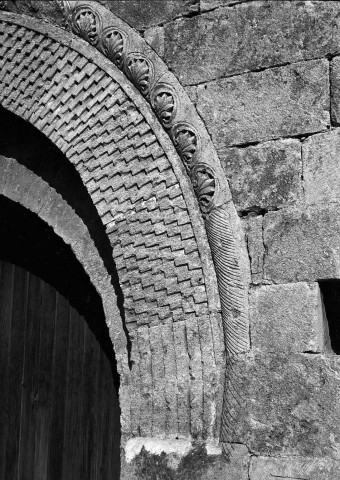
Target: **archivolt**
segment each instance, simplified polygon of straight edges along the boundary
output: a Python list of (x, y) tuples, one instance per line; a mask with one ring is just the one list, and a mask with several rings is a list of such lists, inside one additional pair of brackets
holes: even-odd
[(117, 321), (120, 317), (115, 294), (108, 274), (86, 226), (67, 202), (54, 189), (38, 176), (28, 169), (18, 163), (13, 159), (0, 156), (0, 194), (17, 203), (36, 214), (50, 226), (53, 230), (66, 244), (70, 246), (75, 256), (86, 272), (102, 300), (106, 319), (117, 356), (120, 362), (119, 368), (122, 373), (127, 362), (126, 357), (126, 339), (121, 323)]
[[(131, 336), (135, 339), (135, 366), (123, 392), (122, 426), (124, 432), (144, 435), (171, 434), (190, 434), (198, 438), (215, 436), (216, 419), (213, 414), (220, 399), (218, 385), (222, 366), (222, 353), (218, 329), (219, 300), (205, 232), (185, 170), (192, 182), (206, 224), (218, 278), (227, 351), (230, 355), (241, 353), (248, 349), (248, 326), (245, 284), (248, 279), (240, 226), (231, 199), (228, 186), (209, 136), (184, 91), (162, 62), (132, 29), (94, 2), (62, 2), (67, 22), (71, 29), (101, 51), (108, 59), (72, 35), (30, 19), (2, 13), (0, 25), (2, 70), (0, 80), (2, 84), (1, 101), (5, 107), (31, 122), (53, 141), (77, 168), (100, 214), (110, 240), (126, 302), (126, 315)], [(122, 70), (151, 105), (182, 159), (181, 164), (168, 137), (141, 96), (116, 67)], [(129, 388), (140, 392), (130, 403)]]

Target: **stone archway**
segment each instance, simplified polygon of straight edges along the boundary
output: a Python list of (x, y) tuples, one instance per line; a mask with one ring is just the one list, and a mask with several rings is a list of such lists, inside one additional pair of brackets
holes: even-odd
[[(108, 55), (109, 60), (81, 40), (50, 25), (43, 25), (34, 19), (1, 13), (2, 61), (3, 65), (1, 101), (4, 107), (32, 123), (55, 143), (77, 169), (101, 217), (111, 244), (125, 298), (126, 317), (133, 346), (132, 356), (135, 363), (131, 373), (122, 364), (123, 434), (138, 436), (180, 436), (202, 439), (219, 437), (224, 365), (220, 318), (221, 304), (227, 352), (231, 357), (247, 350), (249, 342), (245, 285), (248, 277), (241, 232), (228, 187), (209, 137), (201, 121), (180, 86), (153, 52), (121, 21), (92, 2), (63, 2), (65, 14), (73, 30)], [(224, 433), (232, 428), (232, 418), (226, 410), (224, 418)], [(227, 385), (225, 404), (234, 404), (234, 394)], [(143, 97), (150, 101), (163, 127), (158, 122)], [(234, 382), (231, 361), (227, 371), (228, 382)], [(121, 67), (140, 92), (133, 87), (116, 66)], [(197, 194), (203, 216), (199, 212), (192, 186)], [(212, 264), (209, 243), (213, 254), (218, 281)], [(130, 391), (138, 392), (130, 402)]]

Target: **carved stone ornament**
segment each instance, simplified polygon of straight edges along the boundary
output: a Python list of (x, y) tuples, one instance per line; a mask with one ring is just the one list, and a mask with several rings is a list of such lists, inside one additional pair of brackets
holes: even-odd
[(162, 83), (156, 86), (151, 95), (151, 104), (158, 118), (162, 124), (166, 128), (170, 128), (177, 111), (177, 99), (174, 92), (170, 86)]
[[(60, 8), (63, 13), (64, 16), (67, 17), (71, 9), (71, 6), (69, 1), (67, 0), (57, 0), (57, 4), (58, 4)], [(65, 19), (66, 21), (66, 18)]]
[(216, 179), (215, 175), (213, 171), (209, 166), (202, 164), (198, 164), (193, 168), (192, 175), (192, 179), (194, 190), (198, 199), (202, 213), (206, 214), (210, 212), (214, 205), (213, 201), (217, 185)]
[(78, 8), (75, 8), (72, 14), (71, 25), (73, 32), (80, 36), (87, 41), (92, 45), (97, 45), (99, 38), (100, 25), (100, 21), (98, 16), (96, 12), (89, 6), (82, 6)]
[(113, 27), (108, 27), (102, 32), (101, 36), (100, 49), (118, 68), (122, 68), (124, 56), (126, 40), (125, 34), (119, 30)]
[(144, 96), (148, 95), (150, 90), (150, 86), (152, 79), (152, 69), (151, 62), (143, 55), (139, 53), (133, 53), (127, 56), (125, 64), (125, 69), (126, 73), (130, 79), (133, 83)]
[(185, 166), (188, 173), (190, 173), (196, 161), (198, 149), (198, 137), (196, 131), (189, 124), (183, 123), (178, 123), (180, 124), (175, 124), (172, 130), (174, 144)]

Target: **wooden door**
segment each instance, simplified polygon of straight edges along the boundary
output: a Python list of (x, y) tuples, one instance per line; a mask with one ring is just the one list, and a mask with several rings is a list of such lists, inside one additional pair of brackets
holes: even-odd
[(113, 480), (119, 478), (119, 406), (112, 373), (112, 362), (101, 347), (100, 340), (95, 336), (82, 315), (54, 288), (33, 274), (8, 262), (0, 261), (0, 462), (0, 480)]

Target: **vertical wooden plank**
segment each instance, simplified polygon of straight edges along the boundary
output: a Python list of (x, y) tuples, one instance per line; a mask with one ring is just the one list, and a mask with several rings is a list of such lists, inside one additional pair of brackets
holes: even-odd
[(94, 441), (96, 400), (96, 392), (98, 385), (98, 376), (99, 350), (97, 342), (91, 330), (90, 330), (86, 324), (85, 331), (85, 362), (84, 366), (85, 400), (84, 416), (85, 436), (85, 471), (84, 478), (89, 479), (93, 479), (93, 466), (96, 462), (96, 459), (94, 450), (95, 446)]
[(11, 336), (12, 300), (13, 291), (14, 271), (13, 266), (5, 262), (1, 262), (0, 283), (0, 375), (1, 383), (0, 406), (0, 480), (5, 480), (5, 458), (6, 444), (8, 433), (8, 396), (9, 374), (9, 357)]
[(70, 312), (69, 337), (69, 343), (67, 373), (65, 418), (64, 419), (64, 441), (63, 464), (63, 480), (74, 480), (78, 477), (81, 466), (83, 444), (81, 435), (82, 417), (81, 407), (83, 362), (84, 346), (84, 320), (72, 306)]
[(109, 471), (111, 476), (108, 478), (119, 479), (120, 477), (120, 412), (118, 394), (115, 387), (110, 366), (108, 365), (109, 372), (108, 373), (110, 381), (110, 387), (108, 394), (108, 408), (110, 408), (111, 414), (110, 428), (111, 436), (111, 446), (110, 467)]
[(99, 366), (98, 364), (99, 373), (97, 395), (97, 403), (96, 426), (96, 447), (95, 456), (96, 454), (95, 463), (96, 467), (95, 468), (96, 476), (95, 474), (94, 480), (104, 480), (103, 474), (102, 463), (103, 434), (104, 428), (105, 415), (106, 401), (105, 403), (106, 396), (104, 379), (105, 375), (105, 363), (106, 357), (102, 350), (100, 352)]
[(110, 386), (110, 378), (108, 374), (107, 367), (107, 359), (105, 356), (105, 360), (106, 360), (102, 374), (103, 374), (103, 382), (104, 404), (103, 412), (104, 422), (102, 432), (102, 449), (101, 464), (101, 468), (103, 479), (109, 478), (109, 472), (110, 468), (108, 455), (110, 454), (110, 449), (109, 445), (110, 437), (110, 427), (111, 429), (110, 420), (110, 408), (109, 404)]
[(119, 428), (120, 421), (119, 416), (120, 414), (118, 401), (114, 385), (110, 362), (106, 357), (105, 360), (105, 364), (103, 372), (104, 380), (105, 422), (103, 432), (102, 463), (103, 475), (103, 479), (110, 478), (119, 478), (120, 452), (120, 432)]
[(69, 317), (70, 305), (68, 301), (57, 292), (56, 299), (56, 317), (53, 362), (52, 391), (51, 414), (49, 451), (48, 472), (47, 478), (50, 480), (58, 480), (62, 479), (63, 463), (64, 420), (65, 408), (66, 378), (67, 370), (68, 341), (69, 339)]
[(21, 423), (19, 447), (20, 454), (19, 471), (18, 478), (21, 480), (30, 480), (34, 478), (34, 460), (35, 438), (36, 413), (35, 404), (38, 392), (39, 347), (40, 343), (41, 290), (41, 281), (33, 275), (29, 273), (28, 280), (28, 294), (25, 337), (25, 343), (23, 375), (21, 403)]
[(19, 443), (20, 427), (21, 401), (21, 388), (23, 372), (24, 346), (24, 338), (25, 322), (27, 303), (27, 273), (19, 267), (14, 266), (13, 301), (12, 309), (11, 336), (8, 370), (9, 374), (8, 391), (7, 395), (9, 410), (9, 415), (7, 421), (8, 434), (7, 439), (5, 459), (5, 479), (17, 478), (18, 473)]
[(36, 408), (35, 442), (34, 463), (35, 480), (47, 480), (47, 474), (51, 412), (51, 395), (52, 377), (53, 355), (55, 325), (56, 305), (56, 294), (55, 289), (43, 281), (41, 281), (41, 304), (40, 327), (40, 340), (38, 370), (38, 388), (35, 408)]

